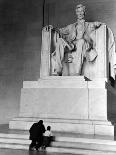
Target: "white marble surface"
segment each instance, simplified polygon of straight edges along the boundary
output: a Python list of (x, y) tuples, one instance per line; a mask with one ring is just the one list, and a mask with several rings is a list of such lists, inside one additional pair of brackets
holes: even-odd
[(49, 76), (50, 70), (50, 47), (51, 43), (50, 45), (51, 39), (51, 32), (50, 31), (46, 31), (46, 32), (45, 34), (43, 30), (42, 33), (42, 40), (41, 55), (41, 62), (40, 73), (40, 77), (44, 77)]
[[(23, 88), (95, 88), (93, 89), (100, 88), (106, 88), (107, 86), (106, 82), (109, 80), (106, 78), (96, 78), (92, 81), (86, 81), (84, 76), (50, 76), (48, 77), (41, 78), (37, 81), (24, 81), (23, 84)], [(112, 87), (108, 86), (108, 89), (112, 90)]]
[(104, 125), (100, 124), (102, 125), (95, 125), (95, 134), (98, 135), (110, 135), (108, 136), (113, 135), (114, 135), (114, 126), (112, 125), (106, 125), (108, 126)]
[(51, 125), (55, 131), (64, 131), (82, 133), (92, 134), (109, 135), (114, 135), (114, 127), (111, 123), (107, 121), (108, 117), (108, 104), (110, 104), (110, 111), (112, 114), (112, 109), (116, 109), (115, 103), (116, 93), (114, 89), (106, 83), (107, 79), (101, 78), (103, 79), (96, 79), (93, 81), (85, 81), (84, 76), (78, 77), (46, 77), (34, 82), (24, 82), (24, 88), (22, 88), (21, 95), (20, 113), (19, 116), (21, 117), (10, 121), (10, 128), (25, 129), (25, 130), (29, 129), (30, 125), (39, 118), (44, 119), (47, 125)]
[(107, 29), (106, 31), (106, 25), (102, 25), (99, 29), (96, 30), (96, 37), (95, 41), (96, 39), (96, 44), (95, 48), (97, 52), (98, 55), (95, 61), (93, 62), (85, 61), (83, 68), (83, 74), (90, 79), (93, 80), (96, 78), (107, 78), (108, 76), (108, 61), (107, 48), (106, 44), (107, 42), (106, 33)]
[(21, 96), (20, 115), (23, 116), (31, 116), (36, 117), (42, 115), (40, 114), (45, 115), (53, 117), (62, 118), (68, 118), (87, 119), (88, 117), (88, 90), (83, 88), (84, 89), (78, 88), (39, 88), (31, 88), (29, 89), (22, 89)]
[(96, 120), (107, 120), (107, 90), (105, 89), (95, 88), (97, 89), (89, 89), (89, 119)]
[(23, 84), (23, 88), (87, 88), (87, 81), (85, 81), (84, 76), (51, 76), (47, 77), (41, 78), (37, 81), (24, 81)]
[[(104, 123), (104, 121), (99, 121), (97, 122), (93, 121), (89, 120), (91, 121), (87, 121), (80, 119), (82, 120), (77, 120), (77, 121), (75, 124), (73, 119), (71, 123), (71, 118), (69, 123), (67, 120), (63, 119), (57, 119), (57, 121), (53, 119), (48, 119), (38, 118), (37, 122), (40, 119), (43, 119), (44, 121), (44, 125), (46, 126), (50, 125), (52, 127), (52, 131), (63, 132), (79, 133), (84, 134), (101, 135), (114, 136), (114, 126), (112, 125), (107, 121), (107, 123)], [(31, 117), (29, 121), (27, 117), (27, 119), (22, 117), (23, 118), (17, 118), (19, 119), (10, 121), (9, 127), (12, 129), (18, 129), (25, 130), (29, 130), (29, 129), (34, 122), (36, 122), (37, 121), (33, 121), (33, 117), (32, 119)]]

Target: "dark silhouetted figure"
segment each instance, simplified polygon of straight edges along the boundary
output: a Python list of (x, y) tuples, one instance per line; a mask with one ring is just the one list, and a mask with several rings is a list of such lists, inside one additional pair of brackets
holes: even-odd
[(42, 146), (43, 142), (43, 133), (45, 132), (45, 128), (43, 122), (43, 120), (38, 121), (40, 122), (34, 123), (31, 127), (29, 131), (30, 135), (29, 139), (30, 137), (30, 141), (31, 139), (32, 141), (29, 147), (29, 150), (37, 150)]

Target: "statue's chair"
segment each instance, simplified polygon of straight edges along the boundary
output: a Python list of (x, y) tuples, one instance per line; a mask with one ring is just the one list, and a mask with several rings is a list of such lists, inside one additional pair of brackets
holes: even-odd
[[(112, 59), (113, 55), (109, 53), (114, 53), (110, 50), (114, 50), (114, 43), (112, 39), (110, 40), (110, 45), (111, 47), (109, 52), (109, 40), (107, 39), (109, 34), (108, 33), (110, 32), (110, 35), (112, 35), (111, 31), (110, 31), (108, 31), (106, 25), (104, 24), (101, 26), (91, 34), (91, 38), (93, 38), (94, 39), (96, 44), (95, 48), (97, 52), (97, 56), (95, 60), (91, 62), (90, 61), (86, 61), (86, 58), (85, 60), (82, 67), (82, 75), (83, 75), (89, 79), (100, 78), (107, 78), (107, 80), (112, 73), (112, 69), (111, 71), (110, 68), (113, 68), (113, 63), (110, 63), (110, 59)], [(52, 73), (51, 56), (55, 50), (57, 42), (59, 36), (58, 32), (51, 30), (53, 29), (49, 29), (46, 27), (44, 27), (42, 31), (42, 42), (41, 61), (41, 77), (52, 76), (54, 76), (53, 71)], [(64, 69), (63, 74), (59, 75), (61, 76), (63, 75), (65, 76), (69, 76), (70, 74), (70, 68), (75, 64), (71, 63), (65, 63), (63, 64)], [(67, 52), (65, 52), (65, 59), (67, 59)], [(111, 43), (112, 40), (113, 43)], [(73, 72), (72, 70), (71, 72)], [(112, 37), (113, 39), (113, 36)]]

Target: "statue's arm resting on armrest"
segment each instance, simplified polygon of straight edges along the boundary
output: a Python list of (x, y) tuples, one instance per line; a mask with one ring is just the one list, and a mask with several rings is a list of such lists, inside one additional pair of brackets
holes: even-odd
[(48, 31), (53, 29), (53, 26), (52, 25), (49, 25), (45, 26), (41, 29), (44, 31)]
[(72, 50), (74, 47), (74, 45), (66, 39), (66, 36), (70, 34), (69, 33), (68, 27), (64, 28), (53, 28), (52, 30), (58, 33), (60, 38), (64, 41), (62, 42), (65, 42), (65, 45), (69, 48), (67, 49)]
[(96, 30), (102, 26), (107, 24), (100, 22), (96, 21), (98, 22), (94, 22), (94, 30)]
[(42, 28), (44, 29), (41, 30), (45, 31), (50, 32), (48, 31), (53, 31), (59, 34), (59, 38), (61, 38), (65, 44), (65, 46), (67, 46), (69, 50), (72, 50), (74, 47), (74, 45), (68, 41), (67, 42), (66, 35), (70, 34), (69, 33), (68, 27), (64, 28), (58, 28), (51, 26), (53, 25), (48, 25)]

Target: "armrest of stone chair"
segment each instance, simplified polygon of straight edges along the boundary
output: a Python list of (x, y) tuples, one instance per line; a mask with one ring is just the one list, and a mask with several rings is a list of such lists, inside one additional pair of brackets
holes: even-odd
[(50, 72), (50, 56), (51, 42), (51, 29), (47, 29), (49, 28), (46, 26), (44, 28), (43, 26), (42, 33), (42, 38), (41, 53), (41, 59), (40, 74), (40, 78), (46, 77), (49, 76)]
[[(42, 49), (47, 50), (49, 51), (50, 52), (54, 51), (58, 40), (60, 36), (60, 35), (56, 29), (52, 27), (54, 26), (51, 25), (43, 27), (42, 32)], [(51, 51), (48, 50), (53, 50)]]
[(93, 36), (95, 40), (96, 46), (95, 48), (97, 52), (97, 57), (95, 61), (91, 63), (91, 62), (86, 61), (85, 66), (84, 64), (83, 72), (84, 76), (85, 76), (90, 79), (99, 78), (107, 78), (108, 76), (108, 58), (107, 43), (108, 43), (107, 38), (107, 28), (105, 24), (101, 25), (95, 32), (95, 36), (94, 34)]
[(58, 32), (54, 30), (52, 26), (45, 26), (44, 28), (43, 26), (42, 33), (42, 39), (41, 54), (41, 64), (40, 71), (40, 75), (41, 79), (43, 77), (50, 76), (50, 67), (51, 61), (50, 63), (51, 59), (51, 55), (55, 50), (58, 37), (59, 39), (59, 34)]

